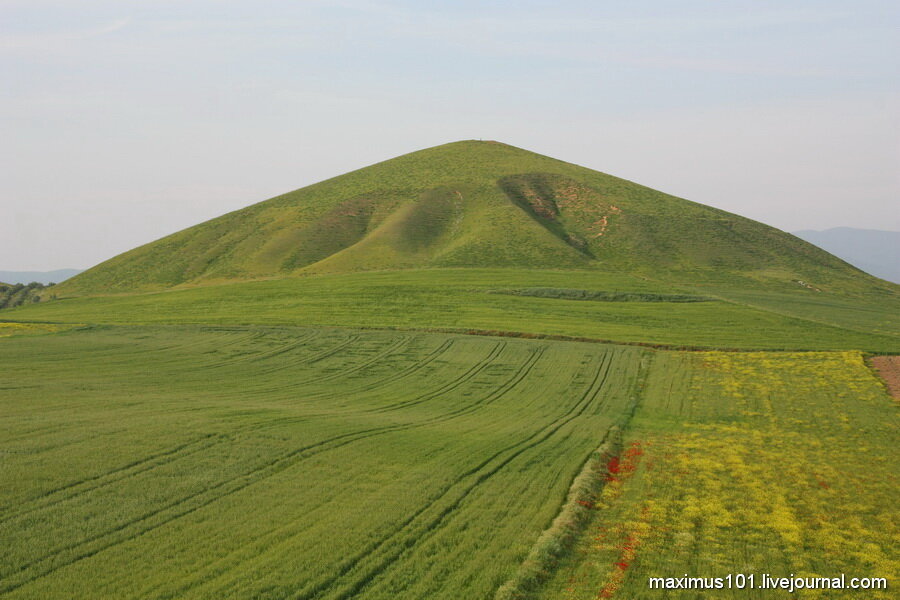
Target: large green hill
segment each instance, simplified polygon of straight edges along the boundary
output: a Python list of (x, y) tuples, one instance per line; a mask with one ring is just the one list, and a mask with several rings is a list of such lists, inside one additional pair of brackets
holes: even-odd
[(178, 286), (312, 274), (394, 269), (448, 267), (498, 267), (595, 270), (668, 278), (675, 273), (701, 280), (726, 280), (733, 275), (810, 288), (866, 288), (880, 285), (876, 280), (827, 253), (791, 235), (749, 219), (672, 196), (618, 178), (496, 142), (462, 141), (411, 153), (241, 209), (117, 256), (58, 286), (54, 293), (60, 296), (161, 289)]
[(402, 156), (233, 212), (117, 256), (53, 288), (46, 301), (3, 312), (6, 319), (60, 323), (221, 323), (494, 331), (709, 348), (801, 349), (859, 349), (890, 353), (900, 348), (900, 286), (876, 279), (820, 249), (772, 227), (591, 170), (495, 142), (464, 141)]

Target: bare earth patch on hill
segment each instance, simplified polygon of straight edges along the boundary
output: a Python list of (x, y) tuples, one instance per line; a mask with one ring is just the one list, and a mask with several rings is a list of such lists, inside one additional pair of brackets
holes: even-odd
[(875, 370), (885, 383), (892, 396), (896, 399), (900, 400), (900, 356), (876, 356), (871, 359), (871, 363)]

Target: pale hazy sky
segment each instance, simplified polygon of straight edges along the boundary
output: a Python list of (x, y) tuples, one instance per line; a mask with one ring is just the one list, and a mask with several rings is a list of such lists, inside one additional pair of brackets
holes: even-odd
[(253, 0), (0, 0), (0, 270), (41, 270), (89, 266), (135, 246), (234, 209), (396, 155), (459, 139), (494, 139), (593, 168), (790, 230), (847, 226), (900, 231), (900, 5), (895, 1), (630, 1), (533, 1)]

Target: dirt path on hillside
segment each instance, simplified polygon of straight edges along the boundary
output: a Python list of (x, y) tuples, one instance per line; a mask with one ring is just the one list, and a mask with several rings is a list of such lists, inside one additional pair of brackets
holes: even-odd
[(900, 356), (876, 356), (871, 359), (872, 366), (884, 381), (893, 397), (900, 400)]

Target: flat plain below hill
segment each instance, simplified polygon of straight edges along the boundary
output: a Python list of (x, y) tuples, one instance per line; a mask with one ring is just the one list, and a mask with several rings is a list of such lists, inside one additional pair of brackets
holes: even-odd
[(895, 498), (897, 407), (857, 353), (692, 353), (613, 345), (440, 334), (302, 328), (183, 326), (91, 326), (48, 335), (20, 335), (0, 340), (3, 486), (0, 497), (0, 598), (369, 598), (658, 598), (645, 590), (647, 574), (717, 573), (723, 569), (897, 577)]
[[(621, 342), (709, 348), (828, 350), (863, 350), (882, 353), (900, 353), (900, 303), (879, 295), (851, 297), (788, 286), (763, 289), (719, 284), (671, 283), (623, 274), (505, 269), (421, 269), (415, 270), (335, 274), (205, 286), (157, 292), (123, 294), (66, 299), (31, 305), (2, 313), (7, 320), (64, 323), (194, 323), (287, 325), (495, 331), (567, 336)], [(606, 292), (600, 299), (575, 299), (580, 291), (589, 298), (591, 293)], [(702, 301), (679, 301), (686, 294)]]
[(100, 327), (53, 335), (9, 338), (0, 345), (4, 375), (0, 395), (4, 484), (0, 497), (0, 598), (114, 597), (119, 598), (437, 598), (486, 597), (511, 577), (538, 535), (554, 517), (573, 479), (591, 453), (630, 415), (647, 367), (647, 351), (639, 348), (457, 336), (332, 330), (222, 327)]

